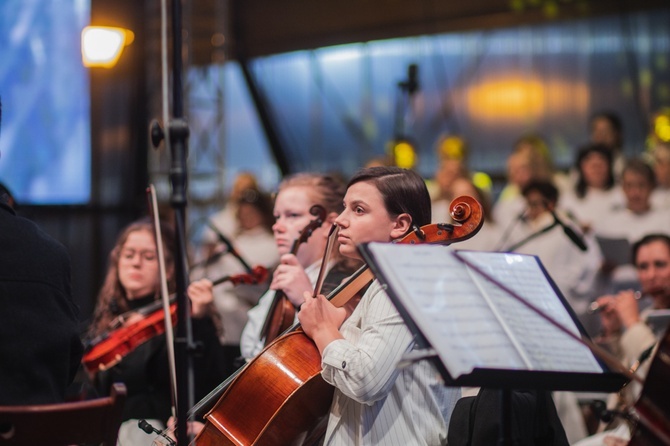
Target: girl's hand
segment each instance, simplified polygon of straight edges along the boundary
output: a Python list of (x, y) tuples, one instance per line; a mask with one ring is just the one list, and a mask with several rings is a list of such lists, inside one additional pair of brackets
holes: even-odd
[(299, 307), (304, 301), (303, 293), (312, 289), (312, 284), (304, 269), (300, 264), (296, 256), (292, 254), (284, 254), (280, 260), (280, 264), (276, 269), (273, 275), (272, 281), (270, 285), (270, 289), (277, 290), (281, 290), (289, 299), (295, 307)]
[(187, 293), (191, 302), (191, 309), (192, 317), (197, 318), (201, 318), (207, 315), (211, 308), (213, 301), (213, 285), (211, 281), (207, 279), (201, 279), (190, 283)]

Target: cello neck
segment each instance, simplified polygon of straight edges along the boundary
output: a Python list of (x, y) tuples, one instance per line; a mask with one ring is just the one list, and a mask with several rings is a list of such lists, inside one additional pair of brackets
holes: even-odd
[[(325, 297), (335, 306), (340, 307), (344, 306), (347, 302), (353, 298), (370, 283), (375, 279), (374, 275), (367, 265), (362, 265), (357, 271), (353, 273), (347, 281), (341, 284)], [(280, 336), (292, 332), (300, 328), (301, 324), (297, 322), (279, 335)]]

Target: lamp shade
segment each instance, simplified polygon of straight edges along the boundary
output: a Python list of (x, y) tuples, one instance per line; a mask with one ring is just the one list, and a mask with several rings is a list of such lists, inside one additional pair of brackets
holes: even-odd
[(91, 67), (100, 67), (109, 68), (114, 66), (120, 57), (124, 47), (132, 42), (134, 38), (134, 34), (130, 31), (122, 28), (95, 26), (87, 26), (82, 31), (82, 58), (84, 66)]

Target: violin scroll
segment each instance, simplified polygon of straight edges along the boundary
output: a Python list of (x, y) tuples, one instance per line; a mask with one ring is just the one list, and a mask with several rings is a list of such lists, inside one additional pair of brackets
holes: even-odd
[(296, 254), (298, 248), (300, 244), (305, 243), (311, 236), (314, 230), (320, 227), (326, 219), (327, 213), (326, 209), (320, 205), (313, 205), (308, 212), (317, 218), (311, 220), (309, 224), (305, 226), (301, 232), (299, 237), (295, 241), (291, 251), (292, 254)]

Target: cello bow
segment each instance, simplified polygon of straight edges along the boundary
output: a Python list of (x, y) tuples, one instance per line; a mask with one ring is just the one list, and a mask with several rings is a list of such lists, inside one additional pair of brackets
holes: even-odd
[[(298, 323), (270, 344), (259, 354), (225, 381), (189, 411), (189, 416), (199, 416), (207, 410), (205, 426), (195, 439), (196, 446), (231, 445), (243, 446), (258, 444), (277, 446), (306, 444), (319, 438), (325, 427), (334, 389), (321, 378), (321, 356), (313, 341), (303, 333)], [(463, 196), (454, 200), (450, 206), (450, 212), (456, 224), (431, 224), (415, 229), (398, 242), (411, 244), (426, 243), (449, 244), (471, 238), (478, 232), (483, 223), (482, 207), (473, 197)], [(331, 292), (328, 298), (335, 306), (342, 306), (361, 291), (375, 278), (368, 266), (363, 266), (346, 282)], [(212, 407), (212, 400), (219, 399)]]

